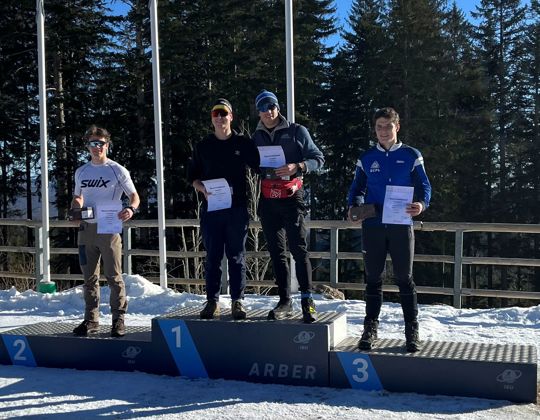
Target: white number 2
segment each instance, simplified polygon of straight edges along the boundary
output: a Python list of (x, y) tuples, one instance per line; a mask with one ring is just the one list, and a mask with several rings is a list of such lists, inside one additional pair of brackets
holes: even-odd
[(366, 360), (361, 358), (358, 358), (353, 361), (352, 365), (359, 365), (356, 371), (360, 376), (356, 374), (352, 375), (353, 380), (360, 383), (366, 382), (369, 378), (368, 371), (367, 373), (368, 366), (369, 366), (367, 361)]
[(14, 360), (19, 361), (26, 361), (27, 357), (23, 355), (23, 354), (26, 349), (26, 343), (23, 339), (18, 339), (13, 342), (13, 346), (16, 348), (19, 347), (15, 355), (14, 356)]

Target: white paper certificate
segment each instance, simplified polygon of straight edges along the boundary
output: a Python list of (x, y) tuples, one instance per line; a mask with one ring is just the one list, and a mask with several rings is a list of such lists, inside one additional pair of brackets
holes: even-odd
[(258, 146), (260, 157), (260, 166), (264, 168), (278, 168), (285, 165), (286, 163), (283, 148), (279, 146)]
[(120, 202), (113, 204), (100, 204), (96, 206), (97, 210), (97, 234), (113, 234), (122, 232), (122, 221), (118, 218), (118, 214), (122, 209), (122, 205)]
[(230, 208), (232, 204), (232, 196), (230, 187), (228, 183), (225, 179), (221, 178), (220, 179), (206, 180), (201, 182), (205, 185), (206, 190), (209, 194), (207, 198), (208, 200), (208, 211), (214, 211), (223, 209)]
[(412, 203), (414, 192), (414, 187), (396, 186), (392, 186), (386, 185), (386, 193), (383, 208), (382, 222), (386, 224), (394, 224), (411, 225), (413, 224), (412, 217), (406, 213), (406, 208), (408, 204)]

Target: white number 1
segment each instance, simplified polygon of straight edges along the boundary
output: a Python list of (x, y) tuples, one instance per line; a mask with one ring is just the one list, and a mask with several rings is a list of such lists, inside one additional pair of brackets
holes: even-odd
[(172, 328), (171, 332), (172, 331), (176, 336), (176, 340), (175, 342), (176, 344), (176, 348), (181, 348), (181, 330), (180, 326), (179, 326)]

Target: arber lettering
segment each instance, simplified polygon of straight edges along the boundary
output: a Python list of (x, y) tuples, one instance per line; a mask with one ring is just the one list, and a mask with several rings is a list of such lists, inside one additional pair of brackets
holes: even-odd
[(290, 365), (286, 364), (262, 363), (254, 362), (251, 367), (248, 376), (252, 376), (274, 378), (274, 377), (281, 378), (304, 379), (315, 380), (316, 367), (312, 365), (306, 365), (296, 364)]

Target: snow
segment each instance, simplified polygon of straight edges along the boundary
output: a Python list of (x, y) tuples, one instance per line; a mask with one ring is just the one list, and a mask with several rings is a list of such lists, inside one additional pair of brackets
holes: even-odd
[[(504, 401), (471, 398), (382, 392), (367, 392), (358, 390), (257, 384), (235, 381), (203, 379), (194, 380), (134, 372), (85, 371), (0, 365), (0, 418), (83, 419), (100, 417), (120, 419), (293, 419), (442, 419), (540, 419), (540, 406), (536, 404), (516, 404)], [(471, 310), (455, 308), (443, 305), (420, 305), (421, 336), (423, 340), (464, 342), (507, 343), (533, 345), (540, 349), (540, 307)], [(0, 331), (38, 322), (79, 322), (84, 312), (81, 286), (60, 293), (40, 294), (33, 291), (18, 292), (14, 288), (0, 291)], [(204, 296), (164, 290), (141, 277), (124, 275), (129, 302), (126, 324), (131, 325), (149, 326), (152, 318), (182, 307), (203, 307)], [(319, 311), (346, 311), (349, 336), (360, 336), (365, 305), (361, 300), (328, 300), (317, 294), (315, 300)], [(380, 318), (380, 338), (403, 338), (403, 321), (399, 304), (385, 303)], [(275, 303), (275, 297), (247, 295), (244, 303), (248, 309), (270, 309)], [(110, 323), (109, 290), (104, 286), (101, 291), (101, 324)], [(230, 296), (223, 296), (220, 303), (224, 306), (230, 305)], [(294, 301), (298, 310), (298, 299)]]

